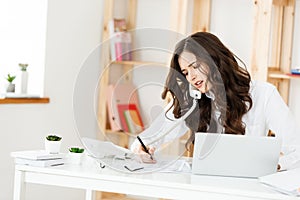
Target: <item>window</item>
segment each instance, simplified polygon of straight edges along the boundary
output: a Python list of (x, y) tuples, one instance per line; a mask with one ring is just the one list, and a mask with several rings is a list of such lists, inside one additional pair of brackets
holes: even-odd
[(18, 63), (25, 63), (29, 64), (28, 68), (28, 94), (36, 94), (43, 95), (44, 83), (45, 52), (46, 38), (47, 8), (47, 0), (7, 0), (5, 1), (0, 1), (0, 58), (0, 93), (5, 93), (7, 81), (6, 82), (5, 78), (9, 72), (12, 75), (17, 75), (19, 68)]

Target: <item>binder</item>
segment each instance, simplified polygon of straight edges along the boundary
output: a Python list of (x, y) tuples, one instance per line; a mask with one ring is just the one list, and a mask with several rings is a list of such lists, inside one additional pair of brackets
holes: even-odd
[(119, 131), (123, 129), (119, 113), (118, 105), (124, 105), (133, 104), (139, 107), (138, 97), (137, 93), (136, 88), (132, 83), (125, 83), (127, 84), (122, 84), (114, 85), (112, 84), (107, 86), (107, 102), (108, 120), (110, 125), (110, 129), (113, 131)]

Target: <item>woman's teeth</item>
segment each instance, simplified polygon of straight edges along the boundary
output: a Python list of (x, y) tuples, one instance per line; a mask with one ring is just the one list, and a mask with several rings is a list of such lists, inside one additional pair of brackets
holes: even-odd
[(203, 82), (204, 81), (198, 81), (194, 84), (197, 86), (201, 85)]

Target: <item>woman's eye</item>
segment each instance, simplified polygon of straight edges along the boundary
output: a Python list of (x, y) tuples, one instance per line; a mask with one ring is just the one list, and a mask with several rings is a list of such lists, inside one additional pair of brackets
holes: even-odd
[(195, 63), (192, 65), (194, 69), (196, 69), (202, 66), (201, 65), (200, 63)]

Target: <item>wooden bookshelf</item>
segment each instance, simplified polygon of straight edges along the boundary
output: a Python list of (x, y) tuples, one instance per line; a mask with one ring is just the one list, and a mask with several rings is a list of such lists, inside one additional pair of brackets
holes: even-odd
[(292, 52), (293, 35), (294, 31), (295, 0), (256, 0), (254, 3), (254, 20), (252, 53), (251, 64), (251, 75), (254, 80), (260, 80), (267, 81), (275, 85), (285, 102), (288, 104), (290, 80), (293, 79), (298, 79), (300, 76), (290, 75)]
[[(108, 66), (102, 75), (100, 82), (99, 89), (99, 95), (100, 97), (98, 103), (98, 111), (97, 115), (98, 121), (99, 126), (102, 133), (98, 133), (98, 139), (105, 140), (111, 136), (114, 135), (119, 138), (118, 145), (128, 148), (129, 133), (124, 132), (120, 131), (111, 131), (108, 121), (108, 111), (106, 106), (107, 100), (106, 88), (110, 83), (110, 65), (122, 65), (123, 74), (127, 74), (126, 75), (125, 81), (129, 83), (132, 82), (132, 75), (131, 71), (134, 66), (139, 65), (151, 65), (153, 64), (158, 65), (158, 63), (153, 62), (137, 61), (133, 60), (127, 61), (115, 61), (111, 60), (110, 51), (110, 45), (104, 45), (101, 50), (101, 66)], [(105, 0), (103, 6), (104, 4), (103, 32), (102, 37), (102, 41), (106, 41), (110, 38), (109, 31), (109, 23), (115, 16), (114, 9), (117, 3), (115, 0)], [(126, 7), (127, 13), (125, 17), (127, 30), (131, 30), (135, 28), (136, 24), (136, 20), (137, 0), (127, 0), (126, 2), (127, 6)]]
[[(191, 1), (181, 0), (175, 0), (170, 2), (171, 17), (170, 26), (171, 30), (185, 35), (200, 31), (209, 31), (211, 10), (211, 0), (195, 0)], [(127, 147), (128, 137), (129, 133), (118, 131), (112, 131), (109, 126), (107, 114), (105, 89), (110, 82), (110, 70), (108, 66), (100, 80), (99, 91), (99, 95), (98, 110), (97, 116), (100, 129), (102, 133), (98, 134), (99, 140), (104, 140), (103, 136), (106, 134), (112, 135), (114, 134), (121, 139), (118, 143), (121, 146)], [(121, 66), (124, 74), (126, 74), (124, 81), (128, 82), (132, 82), (132, 69), (137, 66), (168, 66), (170, 63), (166, 63), (151, 61), (132, 60), (128, 61), (112, 61), (109, 54), (110, 50), (109, 44), (102, 47), (101, 58), (101, 66), (119, 65)], [(106, 41), (110, 38), (109, 31), (109, 21), (115, 17), (114, 8), (117, 1), (111, 0), (104, 0), (103, 30), (102, 41)], [(127, 6), (123, 7), (128, 11), (125, 17), (126, 20), (127, 30), (132, 30), (136, 28), (136, 16), (139, 0), (127, 0)], [(193, 6), (192, 15), (192, 20), (189, 20), (190, 6)], [(188, 33), (188, 27), (190, 23), (192, 29), (190, 33)], [(134, 44), (135, 38), (132, 38)]]

